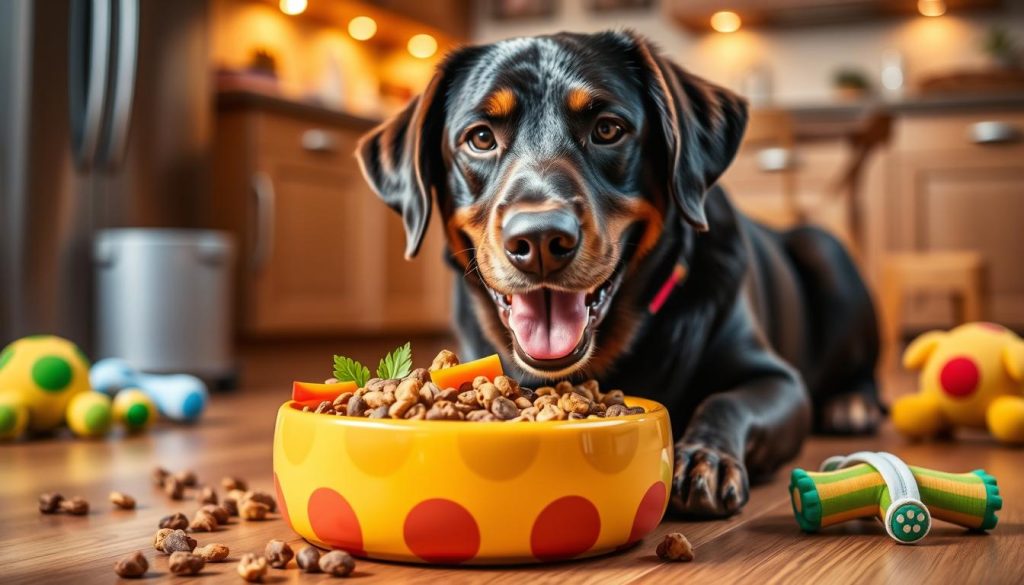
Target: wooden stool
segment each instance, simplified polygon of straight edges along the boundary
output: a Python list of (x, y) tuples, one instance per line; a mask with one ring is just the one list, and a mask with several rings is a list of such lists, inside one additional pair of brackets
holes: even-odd
[(882, 272), (882, 284), (880, 296), (884, 330), (883, 334), (892, 354), (897, 351), (901, 342), (903, 305), (908, 294), (917, 293), (942, 293), (950, 295), (954, 304), (954, 314), (957, 324), (983, 320), (983, 306), (985, 261), (979, 253), (972, 251), (931, 252), (889, 254), (883, 259)]

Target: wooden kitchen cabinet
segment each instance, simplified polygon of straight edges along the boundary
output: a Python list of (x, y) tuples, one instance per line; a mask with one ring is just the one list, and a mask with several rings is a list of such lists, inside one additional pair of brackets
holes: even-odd
[(448, 328), (450, 273), (443, 265), (444, 242), (439, 228), (430, 230), (419, 257), (413, 263), (403, 260), (404, 238), (400, 218), (379, 201), (364, 180), (353, 155), (358, 139), (374, 122), (265, 98), (237, 96), (221, 98), (218, 114), (214, 190), (211, 206), (213, 223), (234, 233), (241, 247), (238, 269), (239, 320), (243, 335), (257, 337), (283, 335), (336, 335), (368, 333), (441, 331)]
[[(986, 264), (984, 303), (986, 318), (1013, 327), (1024, 327), (1024, 272), (1021, 268), (1021, 255), (1024, 250), (1024, 149), (1024, 110), (977, 113), (910, 115), (899, 118), (894, 129), (893, 149), (887, 166), (891, 193), (900, 195), (891, 201), (886, 224), (889, 249), (919, 252), (950, 250), (972, 250), (980, 253)], [(948, 322), (951, 306), (942, 299), (911, 299), (906, 320), (907, 324), (925, 327)]]

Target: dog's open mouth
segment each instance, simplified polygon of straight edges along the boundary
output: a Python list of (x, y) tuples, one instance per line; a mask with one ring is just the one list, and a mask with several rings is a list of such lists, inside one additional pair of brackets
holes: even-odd
[(516, 356), (526, 365), (543, 372), (560, 372), (574, 365), (586, 356), (592, 344), (595, 329), (605, 317), (613, 297), (622, 281), (624, 262), (620, 262), (611, 277), (600, 285), (590, 290), (570, 291), (541, 287), (522, 293), (506, 295), (487, 287), (498, 309), (503, 324), (510, 330)]

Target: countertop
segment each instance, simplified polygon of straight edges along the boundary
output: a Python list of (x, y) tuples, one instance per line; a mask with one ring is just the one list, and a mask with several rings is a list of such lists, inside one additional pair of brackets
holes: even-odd
[(272, 94), (241, 90), (229, 90), (217, 92), (216, 101), (218, 110), (225, 111), (253, 108), (305, 119), (319, 123), (343, 125), (356, 128), (368, 129), (378, 124), (382, 120), (329, 107), (309, 101), (298, 100)]

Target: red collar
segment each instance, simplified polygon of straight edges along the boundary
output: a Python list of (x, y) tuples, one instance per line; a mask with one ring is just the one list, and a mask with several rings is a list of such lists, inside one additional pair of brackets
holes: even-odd
[(648, 312), (653, 315), (659, 312), (674, 290), (684, 279), (687, 271), (685, 266), (681, 263), (677, 263), (668, 277), (660, 287), (648, 306)]

